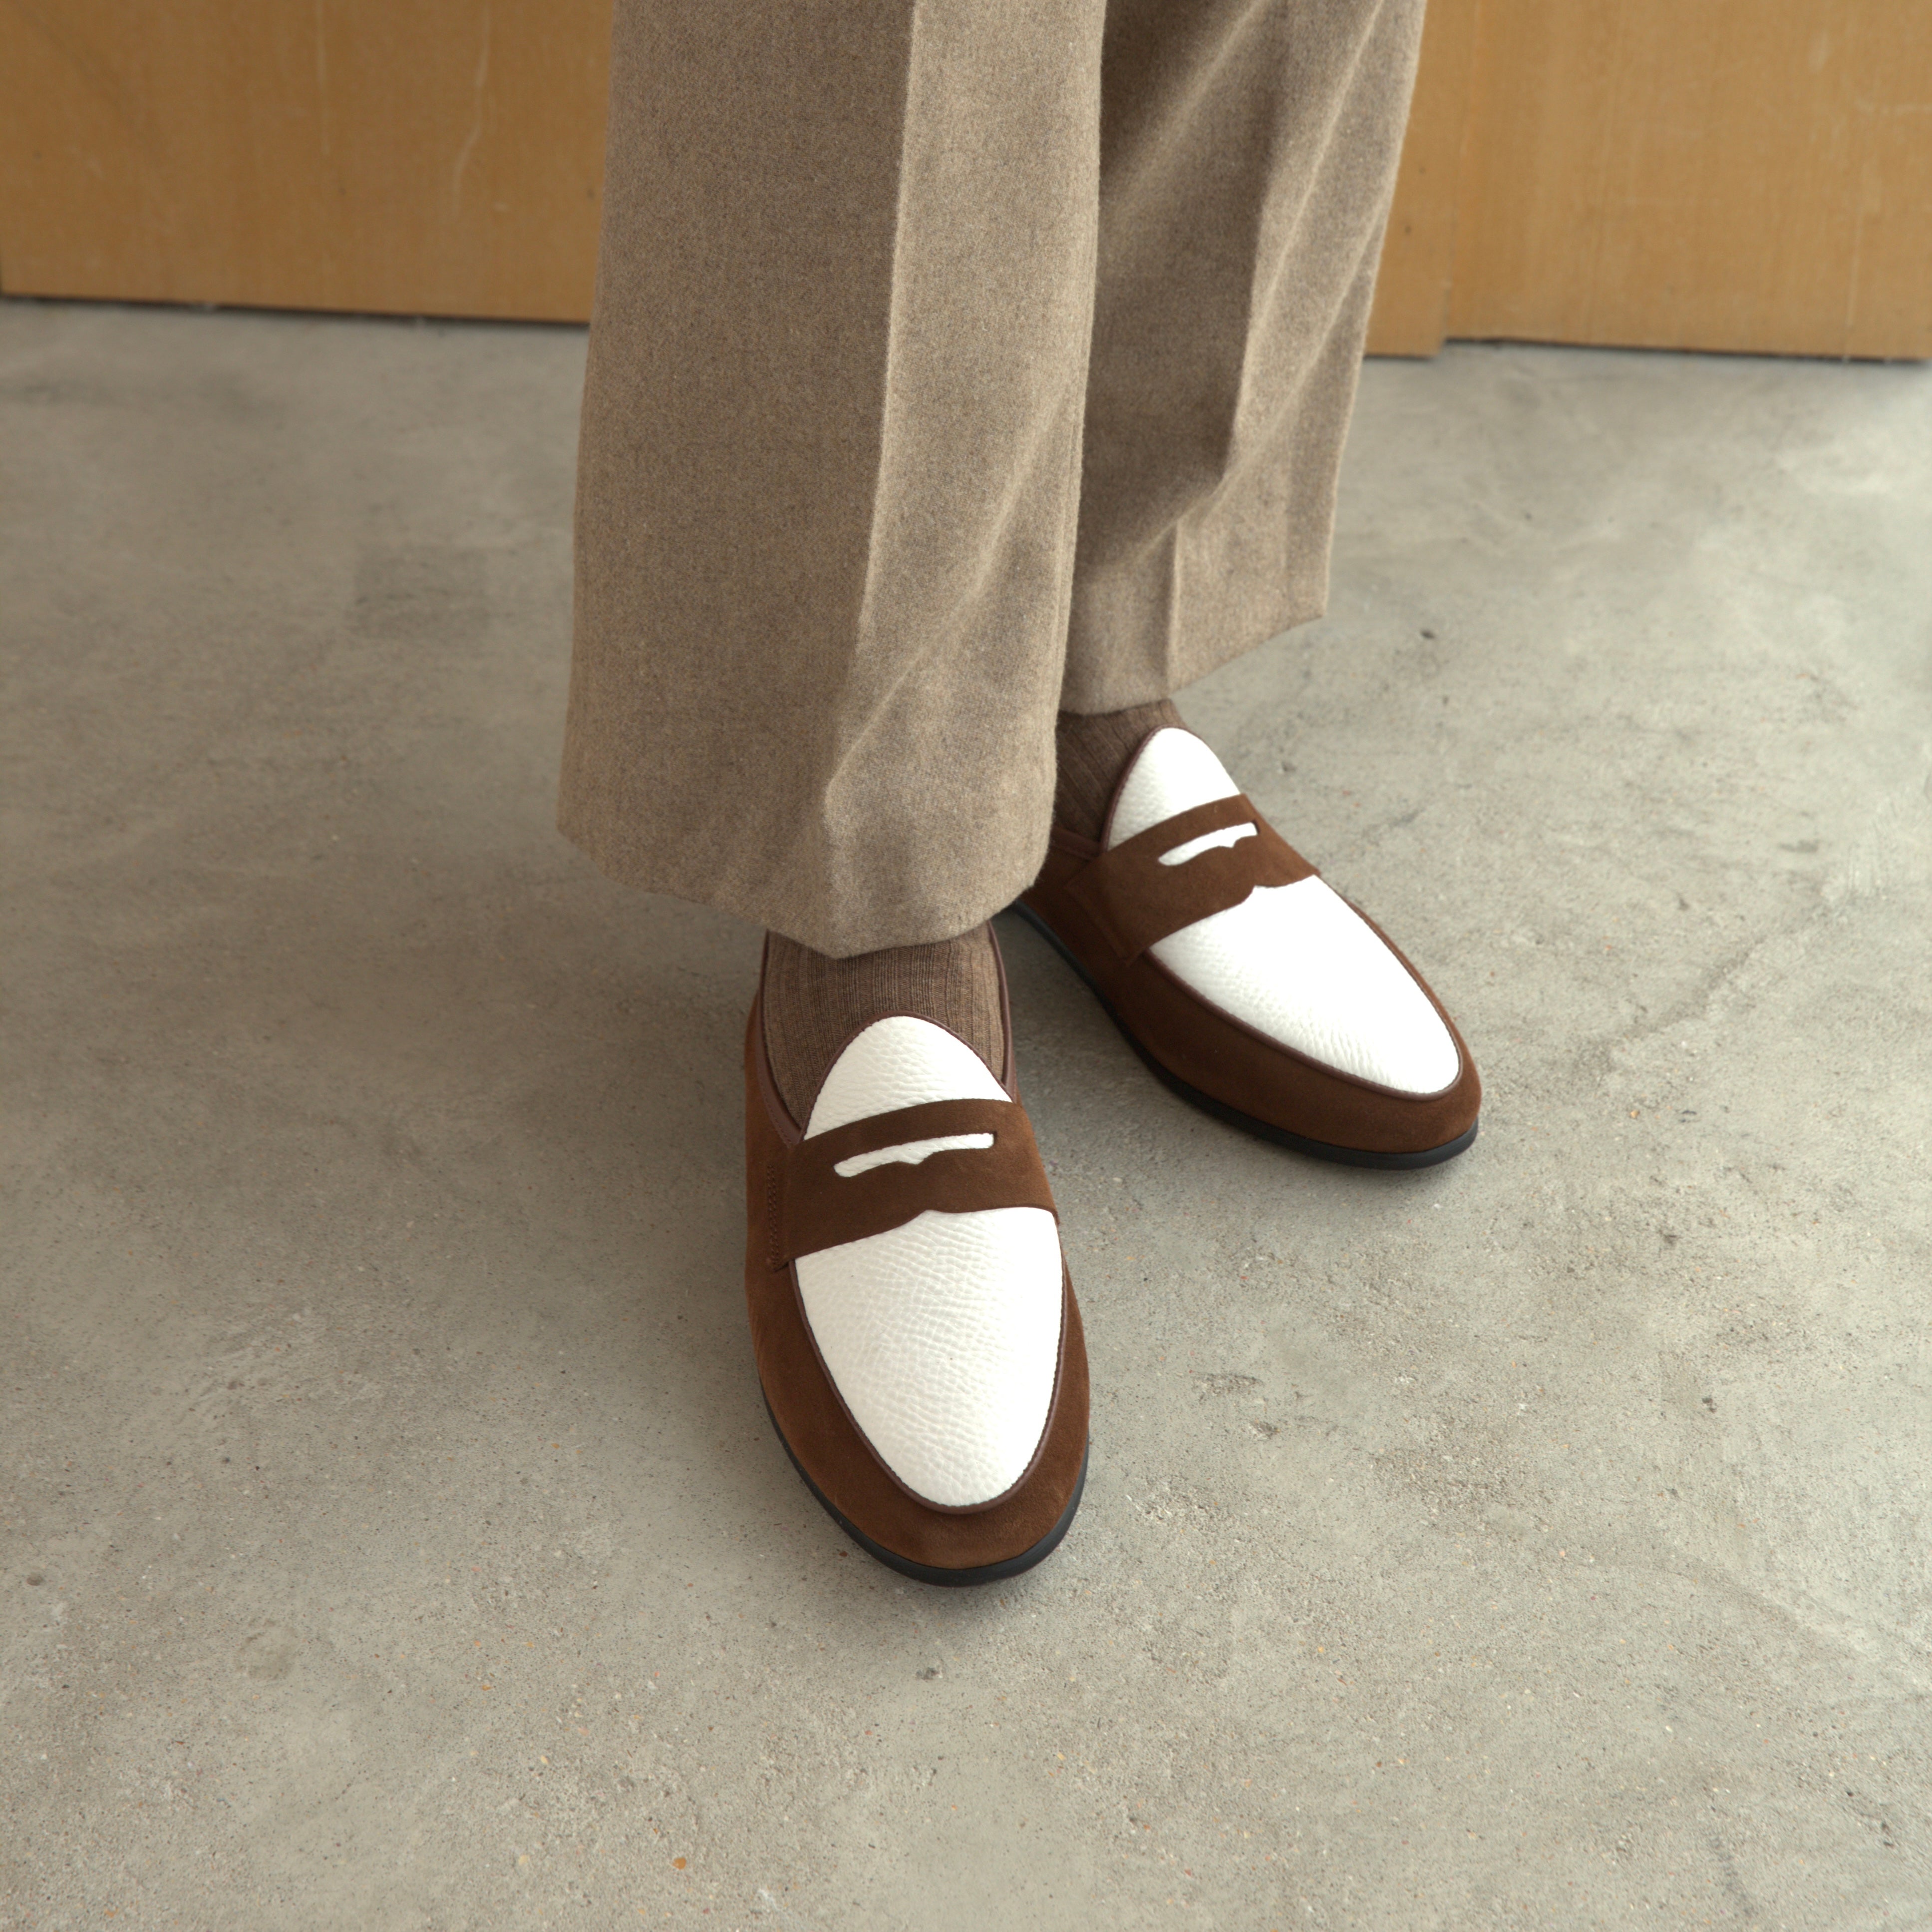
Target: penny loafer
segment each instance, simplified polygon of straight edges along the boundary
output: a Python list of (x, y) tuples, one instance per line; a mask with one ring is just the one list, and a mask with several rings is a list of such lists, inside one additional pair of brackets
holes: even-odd
[(1212, 750), (1192, 732), (1166, 726), (1144, 740), (1118, 782), (1098, 842), (1056, 825), (1041, 874), (1015, 906), (1079, 972), (1149, 1067), (1174, 1090), (1204, 1110), (1265, 1138), (1334, 1161), (1388, 1168), (1429, 1166), (1461, 1154), (1476, 1138), (1480, 1081), (1462, 1037), (1430, 987), (1377, 926), (1332, 890), (1240, 792)]
[(767, 1406), (780, 1440), (813, 1495), (857, 1544), (896, 1571), (929, 1583), (972, 1585), (1015, 1576), (1051, 1553), (1071, 1524), (1084, 1482), (1088, 1418), (1087, 1366), (1079, 1314), (1062, 1253), (1052, 1190), (1014, 1084), (1010, 1017), (1005, 1066), (999, 1076), (947, 1028), (912, 1014), (886, 1016), (860, 1029), (837, 1056), (802, 1126), (779, 1096), (765, 1051), (760, 992), (746, 1040), (747, 1293), (754, 1356)]

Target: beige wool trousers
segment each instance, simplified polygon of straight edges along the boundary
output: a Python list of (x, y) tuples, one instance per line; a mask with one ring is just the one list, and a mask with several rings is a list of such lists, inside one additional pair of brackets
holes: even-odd
[(573, 658), (559, 822), (607, 872), (626, 882), (727, 909), (834, 956), (948, 938), (980, 922), (1029, 885), (1044, 855), (1053, 800), (1055, 711), (1104, 712), (1156, 700), (1323, 608), (1336, 481), (1414, 70), (1422, 0), (616, 0), (604, 207), (579, 453)]

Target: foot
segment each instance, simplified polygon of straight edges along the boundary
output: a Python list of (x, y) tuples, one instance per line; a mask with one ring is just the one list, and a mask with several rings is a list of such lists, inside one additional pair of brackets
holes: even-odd
[(775, 933), (767, 936), (760, 994), (764, 1042), (778, 1093), (794, 1121), (806, 1122), (826, 1076), (839, 1054), (866, 1025), (890, 1013), (914, 1015), (955, 1034), (991, 1069), (1004, 1066), (1008, 1051), (1001, 965), (991, 928), (984, 925), (957, 938), (839, 958), (828, 957)]
[[(1425, 1166), (1460, 1153), (1474, 1138), (1481, 1088), (1472, 1060), (1449, 1017), (1422, 979), (1373, 925), (1331, 890), (1244, 796), (1212, 750), (1175, 720), (1156, 722), (1125, 754), (1096, 820), (1090, 772), (1075, 790), (1070, 817), (1088, 808), (1084, 821), (1055, 824), (1046, 867), (1018, 905), (1089, 981), (1145, 1060), (1185, 1098), (1264, 1136), (1339, 1161), (1396, 1168)], [(1063, 722), (1061, 741), (1099, 742), (1096, 721)]]
[(1046, 1177), (1014, 1089), (1004, 974), (989, 928), (955, 941), (834, 962), (772, 938), (747, 1040), (748, 1296), (760, 1377), (779, 1437), (817, 1498), (864, 1548), (901, 1572), (937, 1583), (990, 1581), (1016, 1574), (1048, 1555), (1071, 1522), (1084, 1476), (1088, 1402), (1084, 1348)]
[(1123, 775), (1141, 747), (1154, 732), (1165, 728), (1186, 729), (1173, 702), (1163, 700), (1115, 712), (1090, 716), (1061, 712), (1056, 723), (1056, 787), (1053, 818), (1056, 826), (1096, 842), (1102, 834), (1108, 812)]

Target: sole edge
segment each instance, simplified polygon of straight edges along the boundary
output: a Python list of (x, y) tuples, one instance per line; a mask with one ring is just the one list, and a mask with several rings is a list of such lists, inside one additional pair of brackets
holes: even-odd
[(1018, 898), (1007, 908), (1044, 938), (1081, 980), (1143, 1064), (1164, 1085), (1196, 1108), (1254, 1136), (1308, 1156), (1334, 1163), (1385, 1171), (1412, 1171), (1441, 1164), (1465, 1152), (1478, 1138), (1479, 1120), (1450, 1141), (1428, 1149), (1394, 1152), (1355, 1148), (1313, 1139), (1246, 1114), (1191, 1085), (1163, 1065), (1127, 1026), (1078, 958), (1041, 916)]
[(885, 1547), (859, 1529), (834, 1506), (812, 1478), (786, 1438), (766, 1397), (765, 1404), (774, 1433), (796, 1472), (812, 1497), (851, 1540), (883, 1565), (915, 1581), (941, 1587), (970, 1587), (1010, 1580), (1036, 1566), (1053, 1552), (1066, 1536), (1083, 1498), (1091, 1443), (1084, 1448), (1079, 1472), (1066, 1508), (1046, 1537), (1023, 1552), (994, 1564), (957, 1570), (922, 1564)]

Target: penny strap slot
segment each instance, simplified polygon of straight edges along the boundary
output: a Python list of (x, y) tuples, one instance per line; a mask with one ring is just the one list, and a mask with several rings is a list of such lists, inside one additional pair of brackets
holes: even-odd
[[(957, 1214), (1016, 1205), (1057, 1210), (1025, 1110), (1015, 1102), (959, 1099), (928, 1103), (880, 1114), (810, 1138), (774, 1156), (767, 1172), (766, 1224), (772, 1265), (902, 1226), (928, 1210)], [(845, 1176), (836, 1170), (856, 1156), (924, 1142), (970, 1135), (991, 1135), (991, 1147), (937, 1149), (914, 1160), (891, 1160)]]
[[(1096, 857), (1069, 880), (1066, 890), (1094, 922), (1120, 961), (1129, 963), (1155, 943), (1204, 918), (1243, 903), (1256, 887), (1286, 885), (1314, 875), (1315, 869), (1282, 839), (1244, 794), (1197, 806), (1168, 818)], [(1206, 834), (1245, 825), (1254, 827), (1253, 836), (1202, 851), (1177, 864), (1163, 865), (1162, 856)]]

